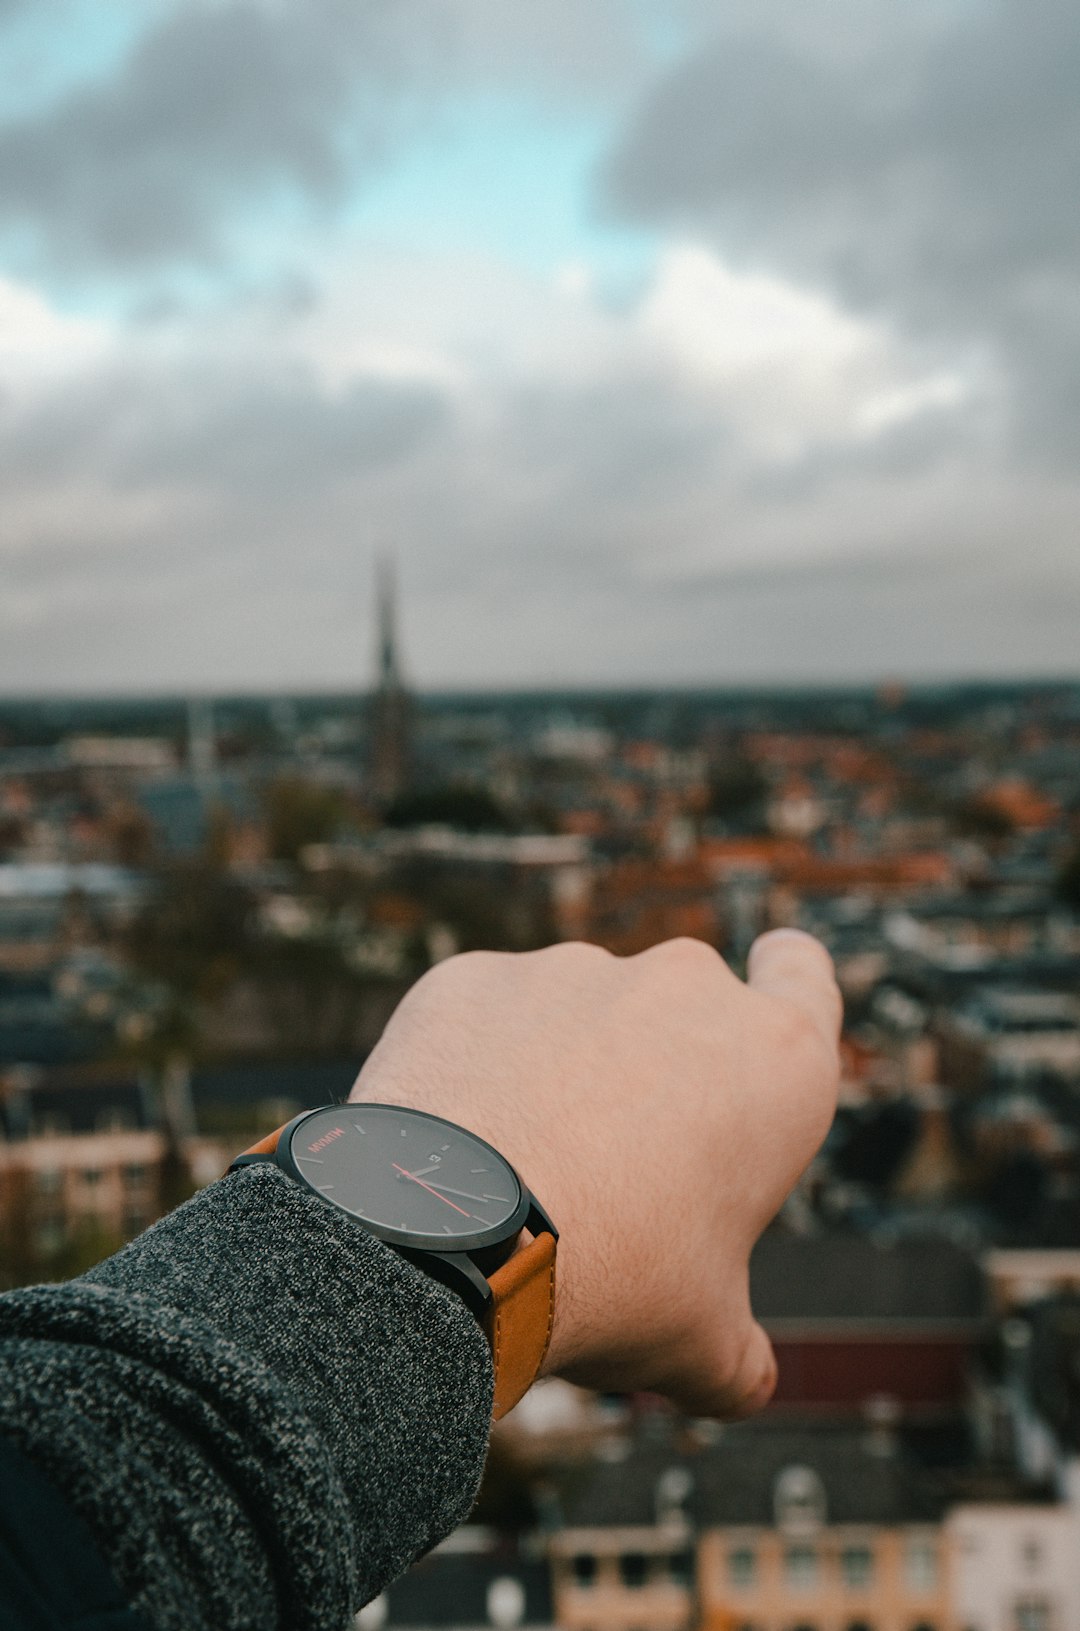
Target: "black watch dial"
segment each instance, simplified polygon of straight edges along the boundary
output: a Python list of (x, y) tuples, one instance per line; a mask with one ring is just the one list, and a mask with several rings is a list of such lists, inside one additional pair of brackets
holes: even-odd
[(515, 1173), (502, 1156), (478, 1136), (440, 1118), (392, 1105), (350, 1103), (321, 1109), (299, 1121), (289, 1132), (285, 1161), (328, 1202), (341, 1207), (393, 1243), (431, 1249), (470, 1250), (520, 1229), (529, 1202)]

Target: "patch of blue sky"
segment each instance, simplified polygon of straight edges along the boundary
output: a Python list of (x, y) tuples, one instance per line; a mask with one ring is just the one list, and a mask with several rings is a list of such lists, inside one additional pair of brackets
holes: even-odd
[(686, 16), (679, 16), (677, 8), (673, 9), (669, 0), (634, 0), (641, 32), (654, 54), (658, 64), (674, 61), (683, 54), (694, 38), (694, 31)]
[(611, 117), (585, 118), (560, 109), (557, 118), (512, 99), (488, 96), (451, 107), (380, 176), (359, 190), (347, 215), (351, 228), (429, 255), (466, 251), (496, 255), (532, 275), (547, 279), (567, 264), (587, 266), (598, 290), (617, 291), (647, 279), (656, 257), (657, 240), (653, 234), (605, 221), (596, 206), (593, 176), (614, 135)]
[(448, 105), (389, 155), (384, 168), (357, 181), (350, 197), (316, 203), (287, 182), (262, 190), (243, 207), (222, 208), (218, 243), (213, 252), (113, 267), (81, 265), (65, 272), (53, 257), (37, 255), (31, 235), (3, 233), (3, 260), (10, 274), (31, 276), (60, 309), (104, 316), (117, 321), (211, 311), (260, 290), (320, 277), (342, 247), (367, 238), (429, 259), (463, 253), (496, 256), (529, 275), (549, 282), (567, 267), (581, 268), (597, 298), (613, 304), (632, 302), (653, 273), (660, 241), (653, 233), (606, 221), (596, 206), (594, 177), (613, 136), (613, 114), (585, 116), (524, 105), (520, 99), (489, 96)]
[(78, 87), (105, 78), (124, 60), (140, 37), (167, 8), (166, 0), (54, 0), (50, 5), (39, 0), (25, 0), (0, 14), (0, 120), (7, 122), (31, 115), (56, 103)]

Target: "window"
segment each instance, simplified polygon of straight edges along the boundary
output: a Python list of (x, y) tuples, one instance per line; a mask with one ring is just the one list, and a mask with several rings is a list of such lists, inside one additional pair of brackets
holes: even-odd
[(750, 1547), (735, 1547), (728, 1553), (728, 1572), (730, 1584), (737, 1588), (748, 1588), (754, 1586), (757, 1574), (755, 1553)]
[(148, 1221), (147, 1215), (140, 1209), (129, 1209), (124, 1212), (123, 1225), (123, 1232), (125, 1236), (130, 1238), (139, 1234), (146, 1228)]
[(936, 1629), (929, 1621), (920, 1621), (910, 1629), (913, 1631), (936, 1631)]
[(100, 1169), (89, 1168), (83, 1170), (80, 1175), (82, 1183), (86, 1188), (94, 1188), (98, 1186), (102, 1180), (103, 1174)]
[(848, 1588), (859, 1589), (866, 1588), (871, 1584), (874, 1570), (874, 1559), (872, 1549), (866, 1544), (855, 1544), (842, 1547), (841, 1552), (841, 1569), (844, 1583)]
[(636, 1589), (645, 1586), (648, 1570), (648, 1562), (644, 1554), (638, 1553), (629, 1553), (619, 1558), (619, 1571), (622, 1582), (627, 1588)]
[(906, 1575), (909, 1589), (918, 1592), (936, 1590), (938, 1576), (937, 1549), (933, 1539), (928, 1536), (916, 1536), (909, 1540), (906, 1552)]
[(1025, 1568), (1030, 1572), (1037, 1572), (1042, 1562), (1042, 1549), (1038, 1540), (1028, 1535), (1022, 1543), (1021, 1550), (1022, 1560)]
[(50, 1256), (61, 1249), (65, 1242), (66, 1232), (62, 1223), (58, 1221), (43, 1222), (35, 1232), (35, 1242), (37, 1250), (44, 1256)]
[(499, 1628), (508, 1628), (520, 1625), (525, 1616), (526, 1604), (525, 1590), (519, 1580), (510, 1576), (500, 1576), (490, 1583), (487, 1594), (487, 1612), (490, 1623)]
[(128, 1164), (123, 1169), (123, 1178), (126, 1185), (136, 1187), (145, 1183), (149, 1175), (148, 1168), (141, 1164)]
[(1027, 1598), (1017, 1602), (1015, 1606), (1013, 1626), (1015, 1631), (1053, 1631), (1053, 1624), (1049, 1602), (1043, 1598)]
[(113, 1107), (100, 1112), (96, 1118), (96, 1131), (103, 1132), (123, 1131), (130, 1129), (133, 1125), (131, 1116), (123, 1109), (119, 1107)]
[(667, 1468), (657, 1480), (655, 1495), (657, 1521), (661, 1524), (684, 1520), (686, 1503), (693, 1489), (693, 1478), (687, 1468), (678, 1465)]
[(597, 1572), (597, 1562), (595, 1556), (588, 1554), (578, 1554), (571, 1559), (571, 1566), (574, 1583), (581, 1587), (590, 1587), (595, 1584)]
[(35, 1176), (35, 1186), (37, 1193), (43, 1196), (54, 1196), (60, 1192), (63, 1184), (63, 1173), (57, 1169), (40, 1169)]
[(795, 1589), (810, 1589), (817, 1585), (819, 1576), (817, 1551), (812, 1547), (801, 1544), (787, 1547), (785, 1554), (785, 1572), (789, 1586)]
[(873, 1627), (865, 1619), (849, 1622), (845, 1631), (873, 1631)]
[(694, 1576), (694, 1555), (690, 1550), (672, 1554), (668, 1560), (668, 1570), (671, 1581), (678, 1585), (688, 1587), (693, 1584)]
[(800, 1465), (791, 1465), (783, 1470), (776, 1479), (773, 1494), (774, 1517), (778, 1527), (791, 1533), (810, 1533), (822, 1525), (826, 1517), (826, 1498), (824, 1486), (820, 1477), (814, 1469)]

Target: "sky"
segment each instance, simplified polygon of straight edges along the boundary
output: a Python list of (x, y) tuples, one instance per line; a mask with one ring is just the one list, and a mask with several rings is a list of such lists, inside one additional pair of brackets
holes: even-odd
[(1080, 8), (1066, 0), (359, 0), (0, 0), (0, 693), (363, 688), (373, 674), (374, 561), (397, 561), (405, 668), (419, 687), (840, 683), (1077, 675), (1080, 665)]

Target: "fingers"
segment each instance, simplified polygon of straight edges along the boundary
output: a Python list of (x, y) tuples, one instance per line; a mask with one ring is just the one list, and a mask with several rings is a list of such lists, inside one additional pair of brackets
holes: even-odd
[(747, 983), (752, 989), (789, 1002), (808, 1017), (830, 1047), (836, 1048), (843, 1016), (843, 1006), (830, 954), (816, 938), (798, 929), (780, 928), (760, 935), (749, 950)]
[(739, 1420), (757, 1413), (767, 1405), (775, 1390), (777, 1379), (777, 1364), (770, 1340), (762, 1327), (747, 1312), (742, 1339), (736, 1343), (734, 1368), (718, 1368), (717, 1363), (723, 1350), (732, 1351), (730, 1336), (711, 1354), (705, 1355), (695, 1368), (690, 1381), (684, 1378), (665, 1389), (687, 1414), (730, 1420)]
[(733, 1404), (731, 1419), (739, 1419), (756, 1413), (767, 1405), (775, 1390), (778, 1377), (777, 1363), (770, 1339), (757, 1320), (751, 1322), (750, 1333), (739, 1372), (732, 1390)]

